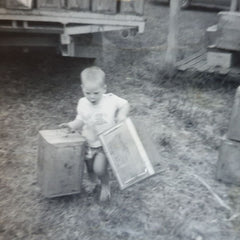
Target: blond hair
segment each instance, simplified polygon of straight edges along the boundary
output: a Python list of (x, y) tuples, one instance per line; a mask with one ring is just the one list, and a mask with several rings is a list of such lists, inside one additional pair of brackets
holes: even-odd
[(93, 67), (89, 67), (83, 70), (80, 75), (81, 79), (81, 83), (84, 85), (86, 83), (100, 83), (104, 85), (105, 85), (105, 75), (104, 71), (100, 68), (96, 66), (91, 66)]

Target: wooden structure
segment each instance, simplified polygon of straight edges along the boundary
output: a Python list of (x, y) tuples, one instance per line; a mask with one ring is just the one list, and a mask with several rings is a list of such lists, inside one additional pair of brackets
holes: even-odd
[(119, 2), (120, 6), (120, 13), (129, 14), (134, 14), (143, 15), (144, 9), (144, 0), (123, 0)]
[(225, 74), (229, 74), (235, 76), (240, 76), (240, 27), (239, 29), (240, 21), (240, 12), (238, 11), (240, 0), (232, 0), (230, 9), (232, 10), (228, 12), (220, 12), (218, 15), (218, 23), (208, 28), (206, 32), (206, 38), (208, 46), (205, 52), (195, 54), (189, 58), (183, 60), (177, 63), (178, 70), (183, 71), (187, 70), (194, 71), (214, 73)]
[(90, 1), (88, 0), (68, 0), (67, 3), (67, 8), (70, 9), (80, 10), (85, 11), (89, 11), (90, 9)]
[(78, 134), (67, 134), (65, 129), (59, 129), (57, 130), (45, 130), (39, 132), (38, 166), (38, 179), (43, 195), (48, 198), (80, 193), (84, 167), (84, 158), (85, 142), (82, 137)]
[(225, 182), (240, 185), (240, 87), (238, 87), (235, 97), (234, 105), (233, 106), (231, 118), (226, 138), (222, 139), (222, 144), (219, 153), (219, 157), (217, 167), (217, 179), (221, 180)]
[(110, 164), (117, 179), (119, 183), (121, 189), (124, 189), (139, 181), (144, 179), (154, 174), (154, 170), (151, 163), (147, 153), (142, 143), (139, 138), (135, 127), (130, 119), (127, 119), (126, 121), (101, 134), (100, 139), (103, 145), (105, 153), (106, 153)]
[[(15, 0), (8, 0), (4, 3), (3, 7), (5, 4), (6, 8), (13, 9), (31, 9), (33, 5), (33, 0), (23, 0), (25, 1), (21, 0), (23, 1)], [(0, 1), (3, 2), (5, 1)], [(1, 2), (0, 5), (1, 7)]]
[(63, 8), (65, 3), (64, 4), (64, 0), (37, 0), (37, 8), (40, 9), (59, 9)]
[[(114, 0), (67, 0), (36, 0), (36, 6), (34, 4), (31, 9), (23, 9), (17, 5), (17, 7), (6, 8), (10, 3), (15, 5), (18, 1), (8, 0), (0, 0), (0, 46), (7, 47), (54, 47), (61, 52), (62, 56), (77, 57), (83, 57), (94, 58), (98, 56), (101, 51), (101, 36), (103, 32), (112, 31), (120, 31), (125, 30), (129, 31), (132, 29), (139, 33), (143, 33), (145, 26), (145, 20), (143, 16), (143, 6), (144, 0), (135, 0), (137, 1), (131, 11), (126, 12), (118, 6), (121, 2)], [(26, 2), (34, 2), (31, 0), (26, 0)]]
[(168, 69), (171, 73), (175, 66), (177, 58), (177, 49), (178, 41), (177, 43), (178, 27), (178, 15), (180, 7), (180, 1), (178, 0), (170, 0), (170, 12), (169, 29), (168, 38), (167, 43), (168, 43), (167, 47), (166, 58), (165, 57), (166, 64), (169, 69)]
[(117, 1), (115, 0), (92, 0), (92, 11), (95, 12), (102, 12), (114, 14), (117, 12)]

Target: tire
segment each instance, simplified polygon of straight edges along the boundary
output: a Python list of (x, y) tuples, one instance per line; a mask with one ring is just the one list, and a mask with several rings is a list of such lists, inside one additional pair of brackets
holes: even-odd
[(180, 0), (180, 8), (182, 9), (186, 9), (190, 6), (191, 2), (191, 0)]

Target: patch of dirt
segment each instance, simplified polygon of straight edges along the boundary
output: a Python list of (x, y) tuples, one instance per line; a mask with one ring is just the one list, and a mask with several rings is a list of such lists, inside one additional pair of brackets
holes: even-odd
[[(43, 198), (38, 187), (36, 178), (37, 134), (40, 129), (55, 128), (59, 123), (74, 119), (77, 101), (82, 95), (79, 83), (79, 72), (93, 63), (82, 59), (70, 59), (53, 56), (46, 51), (36, 54), (32, 53), (28, 54), (2, 55), (0, 62), (0, 107), (0, 138), (0, 240), (24, 239), (35, 240), (49, 239), (114, 240), (118, 239), (139, 240), (153, 239), (158, 240), (236, 240), (240, 238), (240, 217), (234, 214), (240, 212), (240, 188), (232, 185), (226, 185), (215, 180), (215, 172), (221, 137), (226, 133), (237, 84), (230, 81), (228, 77), (223, 78), (215, 75), (180, 73), (170, 78), (164, 72), (163, 61), (165, 56), (169, 9), (166, 5), (148, 1), (145, 6), (147, 21), (145, 34), (123, 40), (119, 40), (119, 33), (105, 33), (105, 46), (103, 60), (100, 64), (107, 74), (108, 90), (129, 100), (131, 107), (131, 115), (134, 119), (141, 120), (159, 150), (159, 158), (154, 163), (157, 174), (151, 178), (120, 192), (116, 179), (112, 175), (111, 180), (113, 196), (109, 204), (99, 204), (96, 193), (90, 194), (84, 192), (79, 195), (50, 199)], [(180, 41), (179, 58), (185, 57), (205, 47), (204, 38), (205, 29), (217, 21), (217, 13), (209, 11), (203, 12), (195, 8), (180, 13)], [(232, 210), (232, 212), (222, 207), (198, 179), (196, 175), (204, 179)]]

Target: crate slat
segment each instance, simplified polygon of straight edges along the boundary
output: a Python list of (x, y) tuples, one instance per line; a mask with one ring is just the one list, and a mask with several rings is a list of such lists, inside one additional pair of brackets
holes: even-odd
[(67, 8), (69, 9), (84, 10), (90, 10), (90, 1), (88, 0), (68, 0), (67, 3)]
[[(32, 8), (33, 0), (26, 0), (22, 1), (16, 0), (6, 0), (5, 3), (6, 8), (13, 9), (30, 9)], [(1, 6), (1, 2), (4, 4), (4, 1), (1, 1), (0, 3)]]
[(56, 9), (63, 8), (65, 5), (65, 1), (63, 0), (37, 0), (37, 8), (42, 9), (51, 9), (56, 8), (54, 9), (58, 8)]
[(143, 15), (144, 9), (144, 0), (121, 0), (120, 3), (120, 13), (133, 14)]
[(5, 6), (5, 0), (0, 0), (0, 8), (6, 7)]
[(92, 0), (92, 11), (95, 12), (114, 13), (118, 12), (117, 11), (117, 0)]

